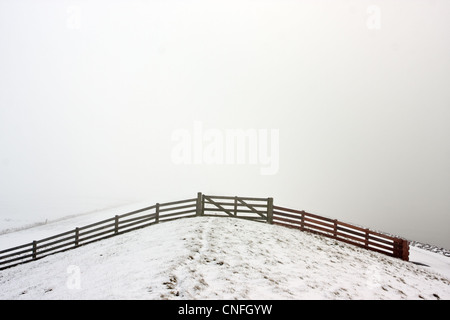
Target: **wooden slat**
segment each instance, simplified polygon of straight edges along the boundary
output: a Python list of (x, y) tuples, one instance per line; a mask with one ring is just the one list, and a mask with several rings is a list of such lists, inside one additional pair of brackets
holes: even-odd
[[(264, 218), (265, 218), (265, 215), (258, 211), (251, 205), (245, 202), (244, 200), (237, 198), (237, 201), (240, 202), (250, 209), (253, 213), (255, 213)], [(237, 209), (236, 212), (239, 212)]]
[(135, 227), (127, 229), (120, 231), (116, 234), (111, 236), (107, 236), (104, 238), (112, 237), (112, 236), (124, 234), (129, 232), (141, 229), (155, 224), (155, 222), (152, 222), (141, 225), (138, 225)]
[[(223, 212), (225, 211), (221, 209), (216, 207), (205, 207), (205, 211), (219, 212)], [(254, 214), (255, 212), (251, 210), (249, 210), (237, 209), (236, 212), (241, 213), (249, 213)], [(268, 212), (264, 211), (259, 211), (260, 214), (257, 215), (260, 216), (266, 219), (265, 214)], [(233, 211), (234, 213), (234, 208)], [(234, 217), (234, 214), (233, 215)]]
[(39, 245), (36, 248), (37, 250), (60, 243), (73, 239), (75, 239), (75, 230), (71, 232), (72, 234), (71, 236), (67, 237), (61, 238), (57, 240), (50, 242)]
[[(33, 251), (32, 247), (31, 247), (28, 249), (19, 251), (5, 255), (1, 256), (0, 259), (4, 259), (18, 255), (20, 255), (24, 254), (28, 252), (32, 252)], [(27, 246), (31, 246), (32, 244), (32, 243), (28, 244), (27, 245)]]
[[(372, 241), (369, 241), (368, 244), (369, 248), (367, 249), (371, 249), (373, 247), (381, 248), (389, 251), (393, 251), (394, 249), (395, 248), (391, 245), (392, 246), (386, 246), (382, 244), (377, 243)], [(345, 238), (354, 240), (354, 241), (358, 242), (365, 243), (365, 238), (358, 238), (348, 234), (338, 233), (337, 235), (337, 239)]]
[[(154, 222), (153, 222), (142, 225), (140, 225), (136, 227), (130, 229), (126, 229), (118, 232), (117, 234), (115, 233), (110, 233), (112, 234), (102, 236), (101, 238), (94, 239), (96, 238), (94, 237), (85, 238), (84, 240), (88, 239), (92, 239), (94, 240), (87, 241), (82, 243), (81, 245), (87, 245), (98, 241), (103, 240), (110, 238), (127, 233), (133, 231), (141, 229), (155, 224)], [(104, 234), (108, 233), (106, 232), (104, 232)], [(110, 230), (113, 231), (115, 230)]]
[(149, 214), (142, 216), (132, 218), (121, 220), (119, 220), (119, 225), (121, 225), (121, 224), (130, 222), (139, 220), (146, 219), (151, 217), (155, 218), (154, 217), (157, 215), (153, 213), (154, 214)]
[(217, 208), (217, 206), (221, 206), (225, 208), (227, 210), (233, 211), (234, 209), (234, 203), (214, 202), (214, 204), (210, 202), (205, 202), (205, 209), (211, 208), (212, 207)]
[(119, 214), (119, 219), (125, 217), (139, 213), (150, 210), (154, 209), (157, 206), (153, 205), (151, 206), (136, 210), (120, 215)]
[[(238, 197), (236, 198), (241, 199), (245, 201), (267, 201), (267, 198), (263, 198), (249, 197)], [(234, 200), (235, 196), (219, 196), (209, 195), (205, 195), (205, 197), (207, 197), (217, 199), (223, 199)]]
[(286, 222), (292, 224), (296, 226), (300, 226), (300, 221), (296, 220), (293, 220), (288, 218), (277, 216), (274, 215), (273, 218), (274, 223), (278, 221), (281, 221)]
[(373, 248), (374, 247), (384, 249), (388, 251), (390, 251), (394, 252), (395, 250), (396, 249), (392, 246), (387, 246), (385, 245), (372, 242), (369, 242), (369, 249)]
[[(255, 208), (259, 208), (257, 207), (263, 208), (267, 208), (267, 204), (259, 204), (247, 203), (247, 205), (241, 204), (242, 203), (237, 203), (237, 206), (243, 207), (247, 206), (251, 206)], [(238, 201), (240, 201), (239, 198)]]
[[(223, 212), (227, 213), (228, 215), (233, 216), (233, 214), (224, 208), (220, 205), (216, 204), (215, 201), (213, 201), (210, 197), (206, 196), (204, 196), (205, 200), (210, 201), (208, 202), (217, 206), (217, 207), (223, 210)], [(207, 208), (204, 209), (207, 210)], [(206, 205), (206, 202), (205, 203)]]
[(331, 228), (332, 231), (334, 227), (334, 224), (332, 223), (330, 224), (329, 222), (325, 222), (318, 220), (309, 218), (305, 216), (304, 221), (306, 221), (317, 224), (327, 227)]
[[(314, 225), (306, 222), (303, 224), (303, 228), (308, 229), (314, 229), (321, 230), (321, 231), (333, 233), (333, 229), (327, 229), (317, 225)], [(284, 222), (291, 223), (297, 227), (301, 228), (301, 223), (297, 221), (292, 220), (287, 218), (283, 218), (277, 217), (276, 219)], [(275, 220), (275, 217), (274, 218)], [(275, 221), (274, 222), (275, 224)]]
[[(346, 227), (353, 229), (358, 230), (364, 233), (365, 233), (366, 229), (362, 227), (360, 227), (350, 224), (340, 221), (338, 221), (338, 224), (343, 226)], [(391, 240), (394, 240), (395, 238), (372, 231), (369, 231), (373, 234), (380, 237)]]
[[(215, 205), (216, 204), (224, 206), (227, 206), (234, 207), (235, 205), (239, 207), (247, 207), (247, 205), (240, 203), (229, 202), (225, 202), (215, 201)], [(250, 203), (249, 205), (256, 208), (256, 207), (260, 207), (265, 208), (268, 206), (265, 204), (252, 204)], [(237, 199), (238, 201), (240, 200), (238, 199)], [(231, 207), (230, 210), (232, 209)]]
[(234, 200), (235, 197), (233, 196), (220, 196), (208, 195), (204, 195), (205, 198), (223, 199), (232, 200)]
[[(189, 202), (196, 202), (197, 200), (197, 198), (192, 198), (190, 199), (182, 200), (170, 202), (162, 203), (160, 203), (160, 207), (165, 206), (169, 206), (181, 204)], [(195, 203), (194, 204), (195, 206)]]
[(66, 232), (60, 233), (56, 235), (41, 239), (36, 241), (36, 243), (41, 243), (58, 238), (72, 233), (75, 231), (71, 230)]
[(363, 238), (359, 238), (349, 234), (345, 234), (337, 232), (337, 238), (339, 239), (343, 238), (350, 239), (356, 242), (360, 243), (364, 243), (365, 241), (365, 239)]
[(337, 230), (341, 232), (339, 233), (344, 233), (344, 232), (357, 236), (361, 237), (362, 239), (365, 238), (365, 233), (361, 233), (359, 230), (355, 230), (353, 229), (340, 227), (340, 225), (338, 221)]
[(300, 220), (302, 219), (301, 215), (297, 215), (288, 213), (284, 213), (279, 211), (274, 211), (276, 210), (273, 211), (274, 215), (274, 219), (278, 216), (288, 217), (291, 218)]
[[(327, 218), (318, 216), (307, 212), (290, 209), (277, 206), (273, 206), (278, 211), (274, 211), (274, 214), (286, 216), (296, 219), (301, 219), (301, 214), (305, 214), (305, 219), (306, 221), (308, 216), (331, 222), (334, 222), (334, 220)], [(366, 230), (363, 228), (339, 221), (337, 221), (338, 226), (337, 228), (344, 232), (347, 232), (361, 237), (365, 237)], [(391, 244), (387, 241), (382, 239), (376, 239), (375, 236), (378, 237), (390, 240), (394, 238), (384, 235), (371, 231), (369, 231), (369, 240), (372, 240), (384, 243), (385, 244)], [(278, 210), (283, 210), (296, 214), (287, 214)], [(379, 245), (371, 241), (370, 244), (374, 245), (379, 246)], [(349, 229), (339, 228), (339, 225), (343, 226)], [(385, 248), (385, 246), (380, 245)], [(276, 219), (276, 216), (273, 217)]]
[[(105, 229), (106, 228), (112, 228), (111, 231), (114, 231), (115, 223), (114, 221), (113, 223), (92, 229), (83, 232), (79, 232), (79, 237), (81, 237), (87, 234), (88, 234)], [(82, 230), (80, 227), (79, 230)], [(114, 218), (113, 220), (115, 220)]]
[(382, 239), (375, 237), (369, 232), (369, 240), (372, 242), (379, 242), (381, 243), (390, 245), (395, 246), (396, 243), (394, 241), (390, 241), (383, 239)]
[(334, 223), (334, 219), (329, 218), (321, 216), (304, 211), (301, 211), (287, 208), (276, 206), (274, 206), (274, 210), (279, 211), (277, 212), (284, 211), (285, 211), (298, 214), (300, 215), (304, 214), (303, 215), (318, 219), (319, 220), (321, 220), (330, 222)]
[[(41, 257), (42, 257), (42, 254), (60, 249), (64, 247), (72, 246), (75, 247), (75, 241), (70, 242), (66, 243), (56, 246), (43, 250), (39, 250), (37, 253), (38, 256)], [(63, 251), (64, 250), (59, 250), (55, 252), (55, 253)]]
[[(339, 241), (359, 247), (365, 249), (364, 245), (345, 239), (339, 238), (340, 239), (335, 239), (335, 237), (331, 234), (321, 232), (309, 229), (305, 229), (305, 231), (309, 232), (323, 236)], [(297, 225), (292, 225), (284, 223), (278, 222), (274, 222), (274, 224), (290, 228), (299, 229), (301, 228)], [(371, 251), (375, 251), (384, 254), (391, 256), (394, 256), (393, 253), (388, 252), (374, 248), (370, 248)]]
[(268, 198), (264, 198), (250, 197), (239, 197), (237, 198), (245, 201), (259, 201), (263, 202), (261, 201), (267, 202)]
[(389, 255), (390, 256), (394, 256), (392, 252), (393, 251), (389, 252), (370, 247), (369, 248), (365, 248), (365, 245), (345, 239), (339, 238), (338, 241), (340, 241), (356, 246), (364, 249), (368, 249), (368, 250), (377, 252)]
[[(214, 205), (219, 205), (229, 207), (227, 206), (231, 207), (234, 207), (235, 203), (233, 202), (226, 202), (214, 201)], [(211, 205), (213, 204), (209, 202), (205, 202), (205, 204), (209, 204)], [(226, 208), (231, 210), (233, 208)]]
[[(114, 217), (100, 221), (96, 223), (94, 223), (80, 227), (79, 228), (80, 232), (82, 230), (85, 230), (93, 227), (96, 226), (107, 223), (108, 222), (115, 221), (116, 218)], [(120, 216), (119, 217), (120, 219)]]
[[(188, 215), (179, 216), (178, 214), (169, 214), (163, 217), (165, 218), (159, 221), (163, 222), (166, 222), (176, 220), (188, 218), (192, 218), (196, 217), (195, 210), (192, 210), (194, 214)], [(168, 219), (167, 219), (168, 217), (173, 217)]]
[[(346, 233), (340, 232), (337, 233), (337, 236), (340, 237), (348, 238), (353, 240), (362, 242), (366, 242), (366, 237), (365, 234), (362, 234), (358, 231), (351, 230), (347, 229), (344, 229)], [(375, 247), (382, 248), (388, 250), (393, 251), (394, 247), (393, 248), (392, 243), (386, 243), (391, 245), (389, 246), (385, 246), (385, 245), (371, 240), (370, 234), (369, 232), (369, 236), (367, 239), (369, 240), (367, 243), (369, 247)], [(340, 231), (344, 230), (343, 229), (338, 227), (337, 229)], [(352, 236), (355, 235), (359, 237)]]
[(16, 250), (24, 248), (28, 246), (31, 246), (32, 244), (33, 243), (29, 243), (25, 244), (14, 247), (6, 249), (0, 251), (0, 254)]
[[(318, 221), (314, 221), (315, 223), (319, 223), (330, 228), (330, 229), (323, 228), (313, 225), (309, 223), (305, 223), (304, 226), (305, 230), (316, 229), (328, 233), (333, 233), (334, 229), (331, 228), (334, 226)], [(364, 242), (365, 238), (362, 237), (360, 238), (355, 237), (350, 234), (346, 234), (338, 232), (335, 239), (340, 240), (344, 238), (356, 241), (351, 243)], [(276, 217), (274, 215), (274, 219), (285, 222), (289, 223), (299, 228), (301, 224), (300, 221), (286, 218)], [(376, 247), (391, 251), (393, 250), (393, 247), (386, 246), (370, 241), (369, 242), (369, 249)], [(353, 230), (344, 229), (347, 232), (352, 232)], [(305, 221), (311, 220), (306, 218), (305, 218)], [(358, 235), (363, 236), (363, 235), (357, 233)]]
[(324, 217), (314, 214), (307, 212), (305, 212), (305, 217), (311, 217), (319, 220), (326, 221), (331, 223), (335, 223), (334, 222), (335, 219), (331, 219), (331, 218)]
[[(207, 211), (212, 212), (221, 212), (225, 214), (226, 212), (223, 210), (219, 208), (215, 207), (205, 207), (204, 211), (207, 212)], [(230, 216), (230, 214), (226, 215), (229, 216)]]
[(140, 219), (140, 220), (128, 223), (126, 223), (122, 224), (122, 221), (119, 225), (119, 231), (128, 228), (132, 226), (134, 226), (145, 223), (149, 221), (154, 220), (156, 215), (154, 214), (152, 215), (150, 215), (144, 219)]
[(173, 207), (162, 209), (160, 207), (159, 211), (160, 213), (163, 212), (173, 211), (182, 209), (196, 207), (194, 202), (194, 204), (185, 205), (181, 206)]
[(333, 229), (327, 229), (320, 226), (310, 224), (305, 222), (304, 224), (304, 228), (307, 229), (315, 229), (320, 230), (326, 232), (333, 233)]
[(258, 222), (266, 222), (266, 218), (265, 217), (253, 216), (236, 216), (233, 218), (247, 220)]
[[(112, 235), (117, 235), (113, 232), (115, 231), (113, 227), (112, 229), (111, 229), (101, 232), (85, 237), (82, 238), (80, 235), (79, 242), (81, 244), (82, 244), (81, 242), (91, 239), (96, 238), (103, 235), (110, 233), (112, 233)], [(98, 238), (97, 240), (99, 240)]]
[[(6, 264), (16, 261), (30, 259), (28, 260), (32, 261), (33, 254), (29, 254), (29, 255), (22, 256), (11, 259), (10, 259), (6, 261), (1, 262), (0, 265)], [(20, 263), (22, 263), (21, 261)]]
[(282, 207), (278, 206), (275, 206), (274, 204), (273, 208), (275, 213), (275, 210), (280, 211), (285, 211), (293, 213), (302, 214), (307, 212), (303, 211), (287, 208)]
[(169, 217), (171, 217), (179, 215), (184, 215), (190, 213), (196, 213), (196, 209), (191, 209), (193, 210), (188, 210), (180, 212), (173, 213), (169, 214), (160, 215), (160, 220)]
[(24, 261), (26, 262), (23, 262), (12, 264), (7, 265), (3, 266), (0, 265), (0, 271), (2, 270), (6, 270), (6, 269), (14, 267), (19, 265), (23, 263), (27, 263), (29, 261)]
[(267, 214), (267, 212), (265, 211), (259, 211), (255, 212), (254, 210), (247, 210), (241, 209), (237, 209), (236, 212), (239, 213), (246, 213), (259, 214), (257, 215), (263, 218), (266, 218), (265, 214)]
[[(234, 216), (231, 218), (239, 219), (257, 221), (261, 221), (265, 222), (266, 220), (267, 219), (257, 216)], [(203, 215), (206, 217), (220, 217), (227, 218), (231, 216), (224, 214), (222, 215), (208, 214)]]
[[(207, 213), (206, 210), (203, 216), (210, 217), (229, 217), (231, 216), (222, 212), (224, 211), (218, 210), (217, 211), (218, 213), (217, 214), (211, 213)], [(239, 217), (237, 216), (233, 216), (233, 218)], [(212, 210), (215, 211), (217, 210)]]

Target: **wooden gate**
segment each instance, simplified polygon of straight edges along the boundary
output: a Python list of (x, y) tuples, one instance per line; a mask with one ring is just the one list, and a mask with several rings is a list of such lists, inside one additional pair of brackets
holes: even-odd
[(268, 208), (270, 208), (271, 198), (254, 198), (248, 197), (226, 196), (222, 196), (202, 195), (202, 206), (201, 215), (208, 216), (221, 216), (246, 219), (256, 221), (267, 222), (270, 215), (268, 212)]

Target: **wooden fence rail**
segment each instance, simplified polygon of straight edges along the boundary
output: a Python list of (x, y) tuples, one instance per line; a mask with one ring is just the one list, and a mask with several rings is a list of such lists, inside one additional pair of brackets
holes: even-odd
[(201, 211), (204, 216), (224, 216), (267, 222), (267, 198), (234, 197), (218, 196), (211, 196), (203, 195), (202, 200), (202, 206)]
[(42, 258), (52, 254), (76, 248), (80, 246), (162, 222), (177, 219), (198, 216), (212, 216), (231, 217), (275, 224), (315, 233), (370, 250), (375, 251), (408, 261), (409, 247), (408, 241), (400, 238), (392, 237), (336, 220), (305, 212), (273, 205), (273, 198), (266, 198), (219, 196), (205, 195), (198, 193), (196, 198), (157, 204), (123, 214), (52, 236), (29, 243), (0, 251), (0, 270)]
[(409, 249), (409, 245), (407, 241), (403, 239), (389, 236), (364, 228), (336, 220), (297, 210), (276, 206), (274, 206), (273, 217), (273, 223), (275, 224), (298, 229), (318, 234), (363, 248), (399, 258), (408, 261)]
[(197, 198), (158, 204), (130, 212), (84, 226), (75, 228), (75, 229), (19, 246), (0, 251), (0, 270), (5, 269), (23, 263), (39, 259), (49, 255), (71, 249), (97, 241), (145, 227), (149, 226), (156, 223), (185, 217), (196, 216)]

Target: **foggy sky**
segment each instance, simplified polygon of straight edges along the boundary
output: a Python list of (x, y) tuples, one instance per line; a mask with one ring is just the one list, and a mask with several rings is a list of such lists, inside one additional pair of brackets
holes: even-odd
[[(108, 198), (112, 201), (147, 199), (151, 202), (176, 200), (195, 196), (198, 191), (208, 194), (273, 197), (276, 204), (296, 208), (449, 248), (450, 202), (450, 37), (450, 3), (444, 0), (396, 1), (291, 1), (287, 0), (191, 1), (62, 1), (0, 0), (0, 197), (3, 208), (0, 217), (14, 213), (32, 214), (35, 200), (62, 202), (69, 197)], [(175, 130), (193, 131), (199, 121), (206, 130), (274, 129), (279, 131), (279, 169), (275, 175), (261, 175), (257, 164), (176, 164), (170, 159), (174, 144), (171, 136)]]

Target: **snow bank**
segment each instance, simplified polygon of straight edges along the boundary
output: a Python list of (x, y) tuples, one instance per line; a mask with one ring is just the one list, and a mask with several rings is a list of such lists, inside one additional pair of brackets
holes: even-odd
[(7, 299), (450, 299), (450, 278), (424, 267), (352, 246), (330, 239), (274, 225), (229, 218), (198, 217), (163, 223), (45, 258), (41, 260), (0, 271), (0, 299)]

